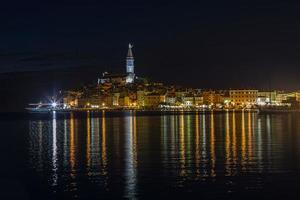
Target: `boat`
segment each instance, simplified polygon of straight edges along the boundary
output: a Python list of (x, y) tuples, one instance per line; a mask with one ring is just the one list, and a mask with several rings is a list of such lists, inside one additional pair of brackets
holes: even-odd
[(33, 113), (48, 113), (56, 111), (62, 110), (62, 108), (60, 108), (60, 105), (54, 102), (55, 103), (33, 103), (29, 104), (29, 107), (25, 108), (28, 112)]

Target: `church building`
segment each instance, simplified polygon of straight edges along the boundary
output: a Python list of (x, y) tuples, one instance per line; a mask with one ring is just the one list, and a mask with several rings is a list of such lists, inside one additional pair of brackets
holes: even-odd
[(126, 74), (112, 74), (105, 72), (103, 73), (101, 78), (98, 79), (98, 84), (103, 83), (113, 83), (122, 84), (122, 83), (126, 84), (130, 83), (134, 83), (135, 78), (134, 67), (134, 59), (132, 51), (133, 45), (129, 44), (128, 49), (128, 51), (126, 59)]

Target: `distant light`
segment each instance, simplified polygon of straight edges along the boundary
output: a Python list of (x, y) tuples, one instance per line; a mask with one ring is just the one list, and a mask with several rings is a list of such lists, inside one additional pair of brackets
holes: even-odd
[(58, 105), (56, 104), (58, 103), (54, 102), (50, 105), (54, 108)]

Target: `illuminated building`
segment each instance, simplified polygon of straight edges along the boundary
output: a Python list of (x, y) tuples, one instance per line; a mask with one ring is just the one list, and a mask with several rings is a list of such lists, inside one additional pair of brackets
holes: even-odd
[(183, 104), (187, 107), (193, 106), (194, 104), (194, 96), (192, 95), (189, 95), (182, 97)]
[(209, 90), (211, 91), (205, 91), (202, 93), (203, 97), (203, 103), (207, 105), (216, 104), (222, 103), (221, 102), (221, 94), (220, 94), (215, 91)]
[(122, 95), (119, 97), (119, 101), (118, 105), (122, 107), (129, 107), (130, 103), (130, 99), (128, 95)]
[(195, 104), (196, 106), (201, 105), (203, 105), (203, 96), (196, 95), (194, 98)]
[(105, 106), (112, 107), (113, 105), (113, 96), (109, 94), (105, 95), (102, 95), (101, 98), (101, 104), (98, 106)]
[(81, 92), (69, 91), (65, 91), (64, 94), (63, 103), (66, 105), (68, 105), (72, 107), (77, 107), (78, 105), (78, 100), (81, 96), (82, 94)]
[(120, 93), (113, 93), (113, 106), (119, 106), (119, 101)]
[(270, 91), (272, 92), (266, 91), (259, 91), (258, 93), (257, 104), (260, 105), (268, 105), (275, 104), (277, 103), (276, 98), (277, 94), (276, 91)]
[(81, 107), (92, 107), (92, 105), (100, 105), (102, 104), (102, 100), (101, 97), (91, 97), (89, 98), (82, 98), (78, 99), (78, 106)]
[(77, 107), (78, 105), (78, 99), (76, 98), (68, 97), (64, 97), (63, 99), (63, 103), (72, 107)]
[(170, 105), (175, 105), (177, 101), (177, 99), (175, 95), (176, 94), (167, 94), (165, 100), (166, 103)]
[(97, 108), (106, 106), (110, 107), (113, 106), (114, 97), (111, 95), (106, 94), (104, 95), (98, 96), (94, 96), (86, 98), (82, 98), (78, 99), (78, 106), (80, 107), (93, 108)]
[(143, 90), (139, 90), (138, 92), (137, 90), (137, 105), (141, 107), (145, 106), (145, 92)]
[(296, 94), (298, 93), (292, 92), (285, 92), (281, 91), (277, 93), (276, 98), (276, 102), (280, 103), (284, 103), (290, 100), (291, 99), (295, 98), (297, 100)]
[(257, 105), (262, 106), (268, 105), (271, 104), (270, 98), (268, 97), (263, 96), (259, 96), (257, 99)]
[(128, 52), (126, 60), (126, 71), (127, 75), (126, 79), (126, 83), (133, 83), (135, 78), (134, 69), (134, 59), (132, 51), (132, 47), (133, 47), (130, 43), (129, 45)]
[(106, 83), (110, 83), (124, 85), (126, 83), (126, 79), (127, 75), (125, 74), (109, 74), (108, 72), (104, 72), (102, 75), (102, 77), (99, 81), (98, 79), (98, 83), (102, 83), (102, 84)]
[(236, 105), (251, 105), (256, 104), (256, 102), (258, 95), (258, 90), (251, 90), (242, 89), (238, 90), (230, 90), (229, 93), (231, 102), (235, 104)]
[(134, 59), (132, 51), (132, 47), (134, 47), (130, 44), (129, 43), (128, 51), (126, 59), (126, 74), (109, 74), (108, 72), (104, 72), (102, 75), (102, 77), (98, 79), (98, 84), (111, 83), (116, 84), (123, 85), (127, 83), (134, 83), (135, 78), (134, 67)]
[(156, 93), (151, 93), (146, 95), (145, 96), (145, 106), (148, 107), (158, 107), (160, 104), (165, 102), (165, 95)]

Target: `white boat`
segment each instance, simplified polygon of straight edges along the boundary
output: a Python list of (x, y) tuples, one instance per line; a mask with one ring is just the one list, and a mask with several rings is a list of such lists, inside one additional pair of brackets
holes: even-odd
[(62, 110), (57, 103), (46, 104), (44, 103), (39, 103), (35, 104), (29, 104), (30, 107), (25, 108), (28, 112), (35, 113), (48, 113), (50, 112)]

